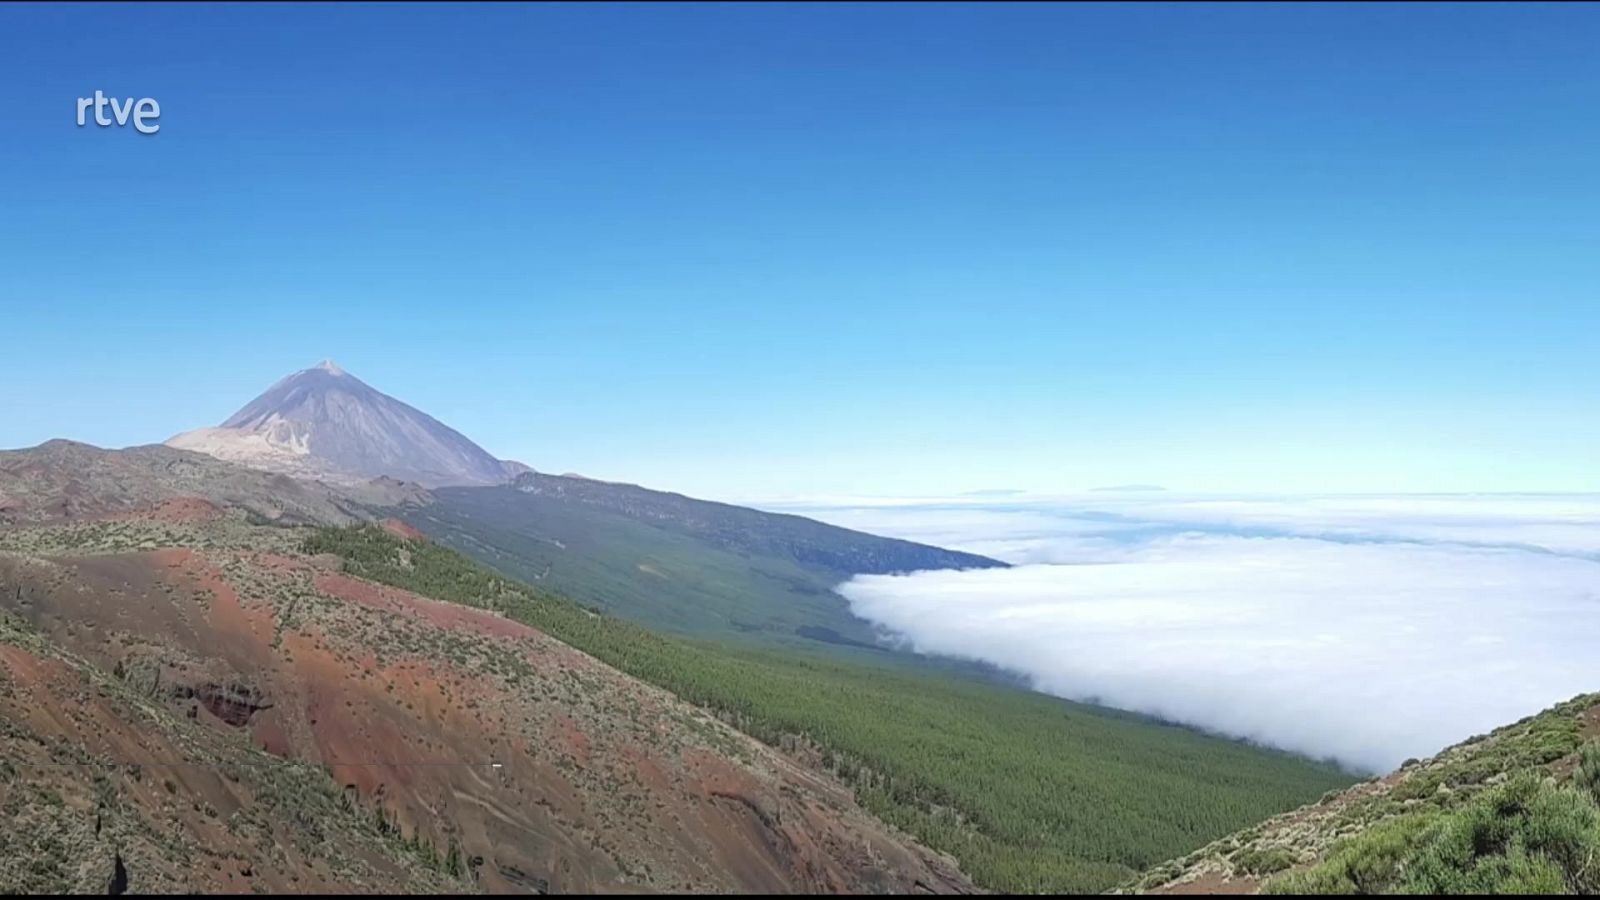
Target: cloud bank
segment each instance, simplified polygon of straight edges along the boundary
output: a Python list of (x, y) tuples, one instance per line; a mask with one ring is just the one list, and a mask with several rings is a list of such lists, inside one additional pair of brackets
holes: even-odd
[(1101, 499), (1080, 503), (1020, 501), (1006, 505), (953, 503), (838, 506), (808, 512), (844, 524), (995, 555), (1021, 564), (1012, 569), (857, 577), (840, 587), (855, 611), (921, 652), (981, 659), (1024, 674), (1043, 692), (1134, 710), (1379, 772), (1585, 691), (1600, 690), (1600, 497), (1504, 498)]

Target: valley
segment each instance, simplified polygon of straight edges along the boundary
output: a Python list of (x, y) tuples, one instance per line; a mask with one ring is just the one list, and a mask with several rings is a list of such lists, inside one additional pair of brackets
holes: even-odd
[[(1145, 866), (1349, 781), (1336, 769), (1129, 715), (1061, 701), (902, 654), (775, 633), (775, 642), (742, 638), (732, 629), (666, 634), (483, 567), (391, 518), (386, 526), (356, 524), (394, 510), (306, 481), (279, 499), (260, 475), (178, 450), (97, 451), (49, 447), (0, 456), (14, 524), (0, 531), (6, 606), (22, 628), (145, 691), (179, 723), (245, 739), (251, 753), (326, 766), (326, 787), (429, 860), (483, 859), (475, 868), (450, 869), (484, 890), (600, 890), (611, 884), (870, 891), (923, 883), (952, 889), (1095, 890), (1112, 886)], [(798, 831), (707, 854), (729, 812), (684, 754), (694, 747), (727, 765), (766, 771), (769, 796), (737, 830), (794, 822)], [(944, 552), (797, 522), (801, 535), (778, 540), (765, 561), (841, 552), (818, 535), (873, 554)], [(783, 803), (804, 785), (852, 823), (801, 818)], [(845, 851), (861, 841), (827, 834), (879, 834), (878, 869)], [(641, 707), (640, 688), (607, 688), (630, 675), (665, 692)], [(647, 528), (708, 554), (704, 537)], [(779, 617), (783, 606), (770, 596), (749, 607)], [(666, 786), (639, 786), (636, 778), (658, 770)], [(825, 858), (793, 857), (791, 848), (821, 847)], [(717, 550), (730, 562), (750, 547)]]
[[(912, 654), (855, 615), (834, 588), (855, 575), (1005, 567), (994, 559), (631, 485), (540, 473), (457, 443), (445, 427), (413, 442), (417, 424), (438, 423), (331, 366), (294, 374), (242, 411), (234, 428), (278, 441), (270, 454), (221, 459), (172, 445), (106, 450), (64, 441), (0, 454), (0, 706), (8, 710), (0, 805), (40, 828), (7, 838), (22, 867), (0, 873), (0, 886), (26, 890), (418, 889), (506, 892), (1096, 892), (1350, 888), (1340, 863), (1396, 816), (1428, 834), (1535, 765), (1570, 774), (1584, 731), (1546, 715), (1445, 759), (1366, 786), (1336, 766), (1120, 711), (1033, 693), (1012, 674), (973, 662)], [(163, 772), (163, 795), (148, 790), (146, 772)], [(287, 830), (337, 836), (309, 845)]]
[(1600, 3), (130, 3), (0, 4), (0, 895), (1600, 895), (1600, 176)]
[(307, 550), (338, 555), (350, 574), (504, 613), (710, 710), (771, 746), (789, 749), (852, 784), (864, 805), (892, 824), (955, 856), (980, 885), (996, 890), (1046, 892), (1104, 890), (1171, 851), (1265, 816), (1353, 780), (1336, 768), (1111, 710), (1078, 704), (929, 667), (897, 654), (850, 657), (824, 651), (780, 653), (749, 643), (665, 637), (504, 576), (428, 542), (409, 540), (373, 526), (317, 531)]

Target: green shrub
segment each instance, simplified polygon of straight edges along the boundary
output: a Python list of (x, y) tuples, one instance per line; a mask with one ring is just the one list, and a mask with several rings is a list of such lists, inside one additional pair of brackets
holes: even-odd
[(1435, 823), (1436, 816), (1424, 814), (1398, 817), (1380, 822), (1355, 836), (1336, 843), (1321, 863), (1309, 869), (1279, 877), (1268, 883), (1263, 892), (1271, 894), (1373, 894), (1391, 892), (1399, 879), (1402, 863), (1411, 854), (1420, 835)]
[(1252, 875), (1266, 875), (1279, 872), (1292, 866), (1296, 860), (1296, 856), (1286, 848), (1276, 847), (1263, 850), (1248, 847), (1239, 851), (1231, 858), (1235, 868)]
[(1556, 785), (1536, 771), (1524, 771), (1453, 812), (1434, 811), (1387, 820), (1333, 849), (1322, 863), (1308, 870), (1276, 878), (1266, 886), (1266, 893), (1416, 893), (1427, 894), (1532, 893), (1600, 893), (1600, 808), (1589, 794)]
[(1577, 788), (1585, 793), (1593, 800), (1600, 804), (1600, 741), (1590, 741), (1581, 748), (1579, 760), (1574, 776), (1574, 783)]

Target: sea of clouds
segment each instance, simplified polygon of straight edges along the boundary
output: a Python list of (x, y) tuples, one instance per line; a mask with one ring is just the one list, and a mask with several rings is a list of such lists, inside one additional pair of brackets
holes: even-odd
[(1374, 771), (1384, 771), (1583, 692), (1600, 690), (1600, 495), (1285, 497), (1204, 497), (1144, 492), (1045, 498), (986, 496), (914, 501), (848, 500), (781, 506), (844, 526), (990, 555), (1014, 568), (856, 577), (839, 588), (856, 612), (917, 652), (981, 659), (1023, 674), (1041, 691), (1144, 713)]

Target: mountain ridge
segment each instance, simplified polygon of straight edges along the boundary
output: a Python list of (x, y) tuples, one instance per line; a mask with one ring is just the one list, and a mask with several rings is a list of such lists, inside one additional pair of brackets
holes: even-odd
[(835, 587), (852, 576), (933, 569), (1002, 567), (998, 560), (841, 528), (791, 514), (762, 511), (614, 481), (540, 473), (523, 464), (496, 460), (461, 434), (424, 413), (368, 386), (330, 360), (278, 380), (217, 428), (187, 432), (168, 441), (168, 446), (203, 452), (244, 466), (327, 482), (360, 496), (371, 513), (395, 517), (507, 573), (560, 588), (587, 602), (684, 634), (724, 632), (783, 636), (811, 644), (883, 650), (873, 627), (853, 615)]
[(259, 520), (285, 524), (344, 524), (361, 519), (360, 502), (394, 502), (415, 496), (403, 485), (368, 484), (339, 489), (283, 474), (242, 466), (204, 454), (163, 445), (146, 445), (116, 450), (58, 438), (31, 448), (0, 451), (0, 526), (113, 515), (180, 497), (197, 497), (219, 505), (236, 506)]
[(725, 502), (694, 498), (677, 492), (657, 490), (631, 483), (606, 481), (580, 476), (550, 475), (534, 471), (517, 476), (509, 487), (524, 494), (560, 497), (580, 504), (627, 514), (643, 520), (672, 521), (681, 528), (701, 534), (715, 543), (748, 551), (754, 549), (758, 540), (751, 535), (758, 523), (779, 523), (801, 532), (804, 537), (845, 534), (904, 551), (920, 551), (916, 563), (895, 564), (873, 557), (870, 552), (856, 546), (833, 552), (792, 543), (786, 549), (801, 562), (810, 562), (853, 574), (885, 574), (932, 568), (1007, 568), (1008, 564), (981, 555), (949, 550), (900, 539), (884, 537), (824, 523), (795, 514), (764, 511)]
[(1005, 563), (979, 556), (855, 531), (798, 516), (767, 512), (619, 483), (530, 472), (509, 485), (439, 488), (428, 493), (427, 502), (405, 502), (383, 512), (401, 519), (436, 540), (513, 577), (541, 585), (645, 625), (688, 636), (770, 640), (817, 649), (853, 647), (876, 653), (890, 650), (874, 626), (854, 615), (836, 586), (854, 576), (932, 569), (1002, 568)]

